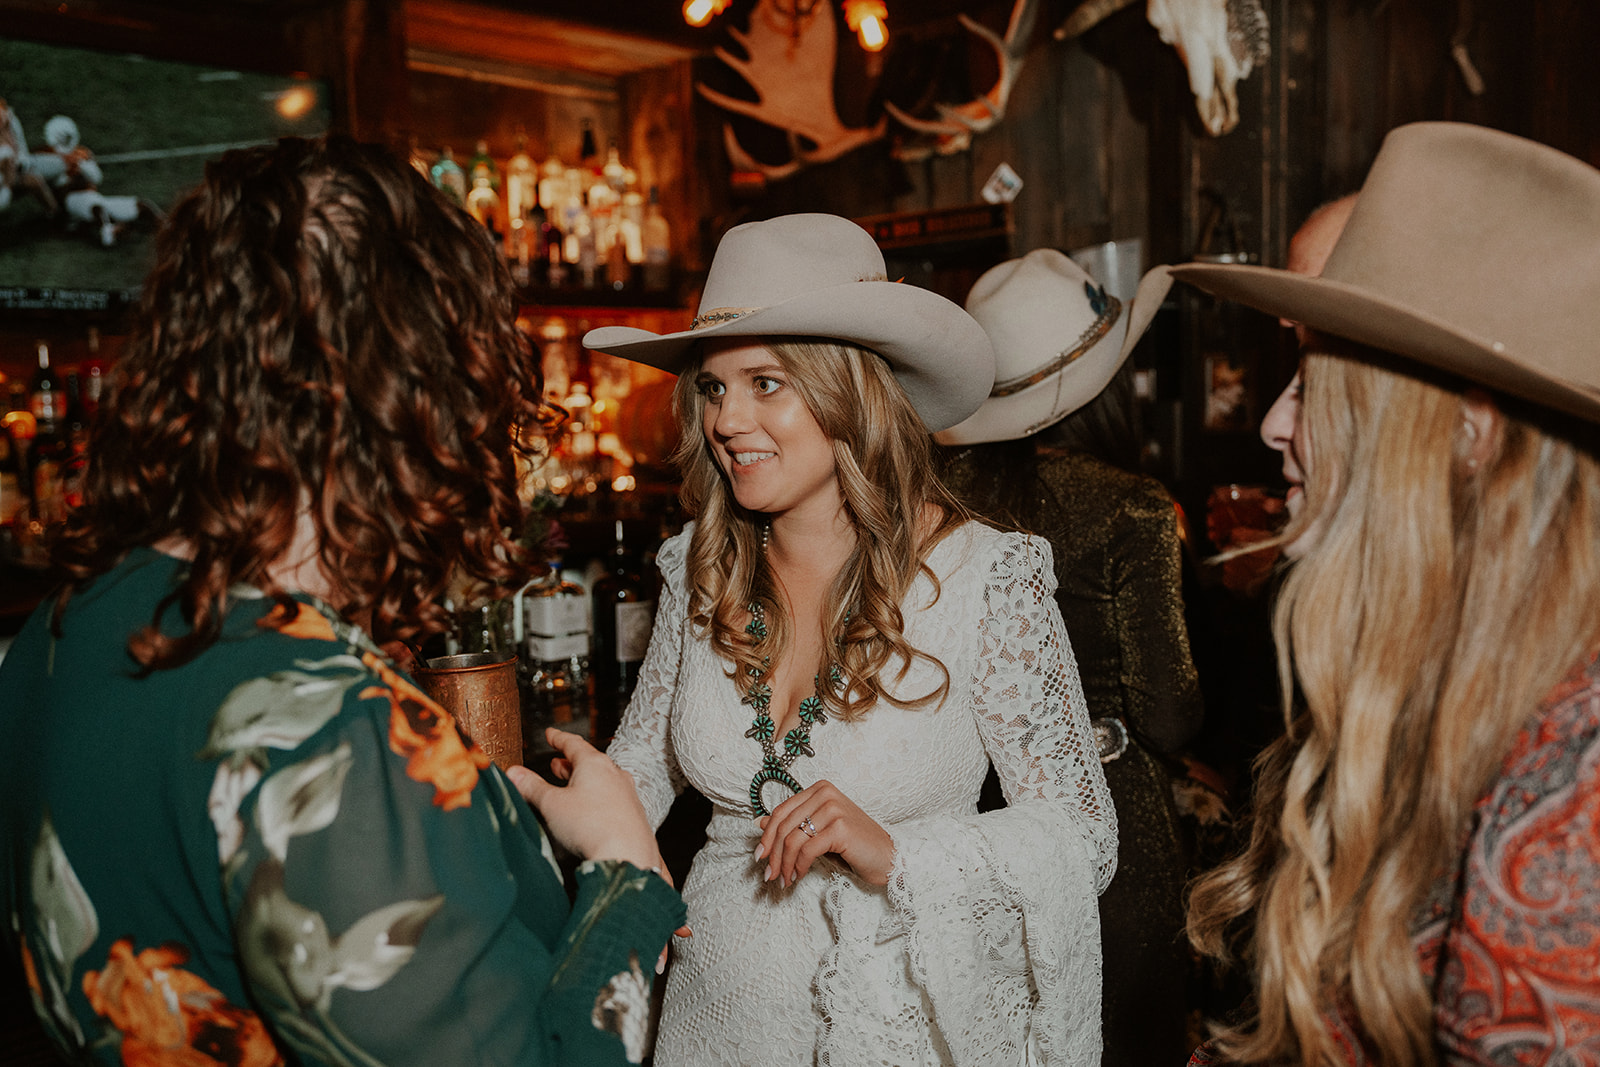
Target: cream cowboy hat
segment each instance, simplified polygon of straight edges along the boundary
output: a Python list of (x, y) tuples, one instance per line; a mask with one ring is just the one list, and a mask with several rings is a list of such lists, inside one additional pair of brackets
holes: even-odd
[(1149, 325), (1171, 283), (1165, 266), (1147, 272), (1130, 304), (1124, 306), (1069, 257), (1055, 249), (1039, 249), (990, 269), (975, 282), (965, 307), (987, 333), (995, 349), (996, 379), (988, 397), (970, 418), (935, 435), (940, 444), (957, 445), (1017, 439), (1046, 428), (1095, 398), (1109, 383)]
[(918, 286), (887, 281), (883, 255), (867, 230), (844, 218), (825, 214), (796, 214), (735, 226), (723, 236), (711, 264), (697, 315), (689, 330), (661, 335), (633, 327), (611, 326), (588, 331), (582, 342), (588, 348), (678, 373), (690, 362), (695, 344), (718, 337), (802, 336), (846, 340), (880, 354), (930, 432), (946, 428), (969, 416), (987, 395), (994, 378), (994, 355), (984, 330), (955, 303)]
[(1413, 358), (1493, 389), (1593, 421), (1600, 421), (1600, 171), (1557, 150), (1511, 135), (1462, 123), (1418, 123), (1397, 128), (1387, 136), (1357, 199), (1352, 215), (1319, 278), (1251, 266), (1185, 265), (1172, 268), (1173, 276), (1214, 294), (1328, 333)]

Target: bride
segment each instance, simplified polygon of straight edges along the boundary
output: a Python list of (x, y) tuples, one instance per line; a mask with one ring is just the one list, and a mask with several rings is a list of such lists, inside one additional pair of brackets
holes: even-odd
[[(865, 230), (833, 215), (793, 215), (733, 228), (719, 245), (692, 329), (667, 336), (622, 326), (590, 331), (585, 346), (676, 372), (683, 501), (696, 520), (658, 552), (665, 585), (639, 684), (609, 755), (632, 776), (647, 812), (658, 826), (686, 781), (713, 801), (714, 814), (683, 891), (693, 935), (674, 940), (656, 1064), (1097, 1064), (1101, 971), (1096, 900), (1115, 869), (1115, 824), (1071, 650), (1052, 593), (1055, 584), (1048, 543), (974, 522), (934, 476), (928, 434), (961, 421), (991, 392), (994, 360), (983, 330), (956, 305), (924, 289), (885, 281), (883, 257)], [(991, 761), (1004, 787), (1007, 808), (979, 815), (976, 800)]]

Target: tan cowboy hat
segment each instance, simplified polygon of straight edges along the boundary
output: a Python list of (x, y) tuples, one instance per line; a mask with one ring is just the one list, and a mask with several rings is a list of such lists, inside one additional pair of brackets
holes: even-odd
[(882, 355), (929, 431), (943, 429), (969, 416), (987, 395), (994, 378), (994, 354), (984, 330), (956, 303), (918, 286), (888, 281), (883, 255), (869, 233), (846, 218), (825, 214), (796, 214), (735, 226), (723, 236), (711, 264), (697, 316), (689, 330), (661, 335), (633, 327), (613, 326), (590, 330), (582, 341), (589, 348), (678, 373), (690, 362), (695, 344), (714, 338), (746, 336), (800, 336), (844, 340)]
[(970, 418), (935, 435), (941, 444), (958, 445), (1017, 439), (1050, 426), (1097, 397), (1120, 368), (1152, 320), (1171, 282), (1164, 266), (1146, 273), (1132, 301), (1125, 307), (1067, 255), (1053, 249), (1039, 249), (989, 269), (974, 283), (965, 307), (987, 333), (995, 349), (996, 379), (988, 397)]
[(1464, 123), (1418, 123), (1397, 128), (1387, 136), (1320, 278), (1260, 267), (1211, 265), (1173, 266), (1172, 276), (1212, 293), (1325, 332), (1416, 359), (1494, 389), (1593, 421), (1600, 421), (1600, 171), (1557, 150), (1511, 135)]

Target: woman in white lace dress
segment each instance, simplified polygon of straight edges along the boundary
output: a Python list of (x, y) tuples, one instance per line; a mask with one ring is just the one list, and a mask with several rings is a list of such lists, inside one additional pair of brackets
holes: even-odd
[[(861, 227), (831, 215), (795, 215), (733, 228), (719, 245), (693, 329), (663, 336), (621, 326), (589, 332), (585, 345), (676, 372), (684, 503), (697, 520), (659, 551), (663, 588), (653, 638), (635, 695), (609, 753), (631, 776), (657, 825), (686, 781), (715, 805), (706, 840), (683, 889), (693, 936), (676, 939), (656, 1054), (657, 1065), (1097, 1064), (1099, 1056), (1100, 961), (1096, 899), (1115, 868), (1115, 825), (1070, 647), (1052, 594), (1055, 583), (1048, 543), (974, 523), (934, 477), (928, 435), (970, 415), (994, 385), (992, 352), (982, 329), (956, 305), (924, 289), (887, 282), (879, 249)], [(1009, 801), (1006, 809), (978, 815), (975, 802), (991, 760)]]

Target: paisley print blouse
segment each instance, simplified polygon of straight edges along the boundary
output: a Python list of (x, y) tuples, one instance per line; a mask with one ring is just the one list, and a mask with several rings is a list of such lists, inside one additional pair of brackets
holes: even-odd
[(49, 603), (31, 618), (0, 666), (0, 783), (0, 912), (6, 919), (2, 965), (21, 967), (44, 1028), (72, 1062), (194, 1065), (619, 1064), (643, 1059), (653, 961), (684, 913), (680, 899), (659, 877), (621, 863), (585, 864), (570, 902), (541, 825), (486, 756), (360, 632), (306, 597), (286, 617), (250, 589), (236, 590), (221, 639), (185, 666), (141, 677), (124, 649), (127, 635), (163, 611), (164, 627), (179, 625), (163, 602), (181, 576), (181, 562), (138, 549), (69, 603), (58, 638), (49, 633)]
[[(1477, 803), (1468, 842), (1459, 869), (1436, 883), (1412, 930), (1423, 979), (1433, 989), (1436, 1050), (1442, 1065), (1600, 1064), (1600, 660), (1599, 656), (1568, 675), (1521, 731), (1498, 779)], [(1347, 1015), (1330, 1023), (1349, 1064), (1363, 1066), (1377, 1063), (1362, 1038), (1358, 1021)], [(1190, 1064), (1209, 1065), (1223, 1063), (1204, 1046)]]

